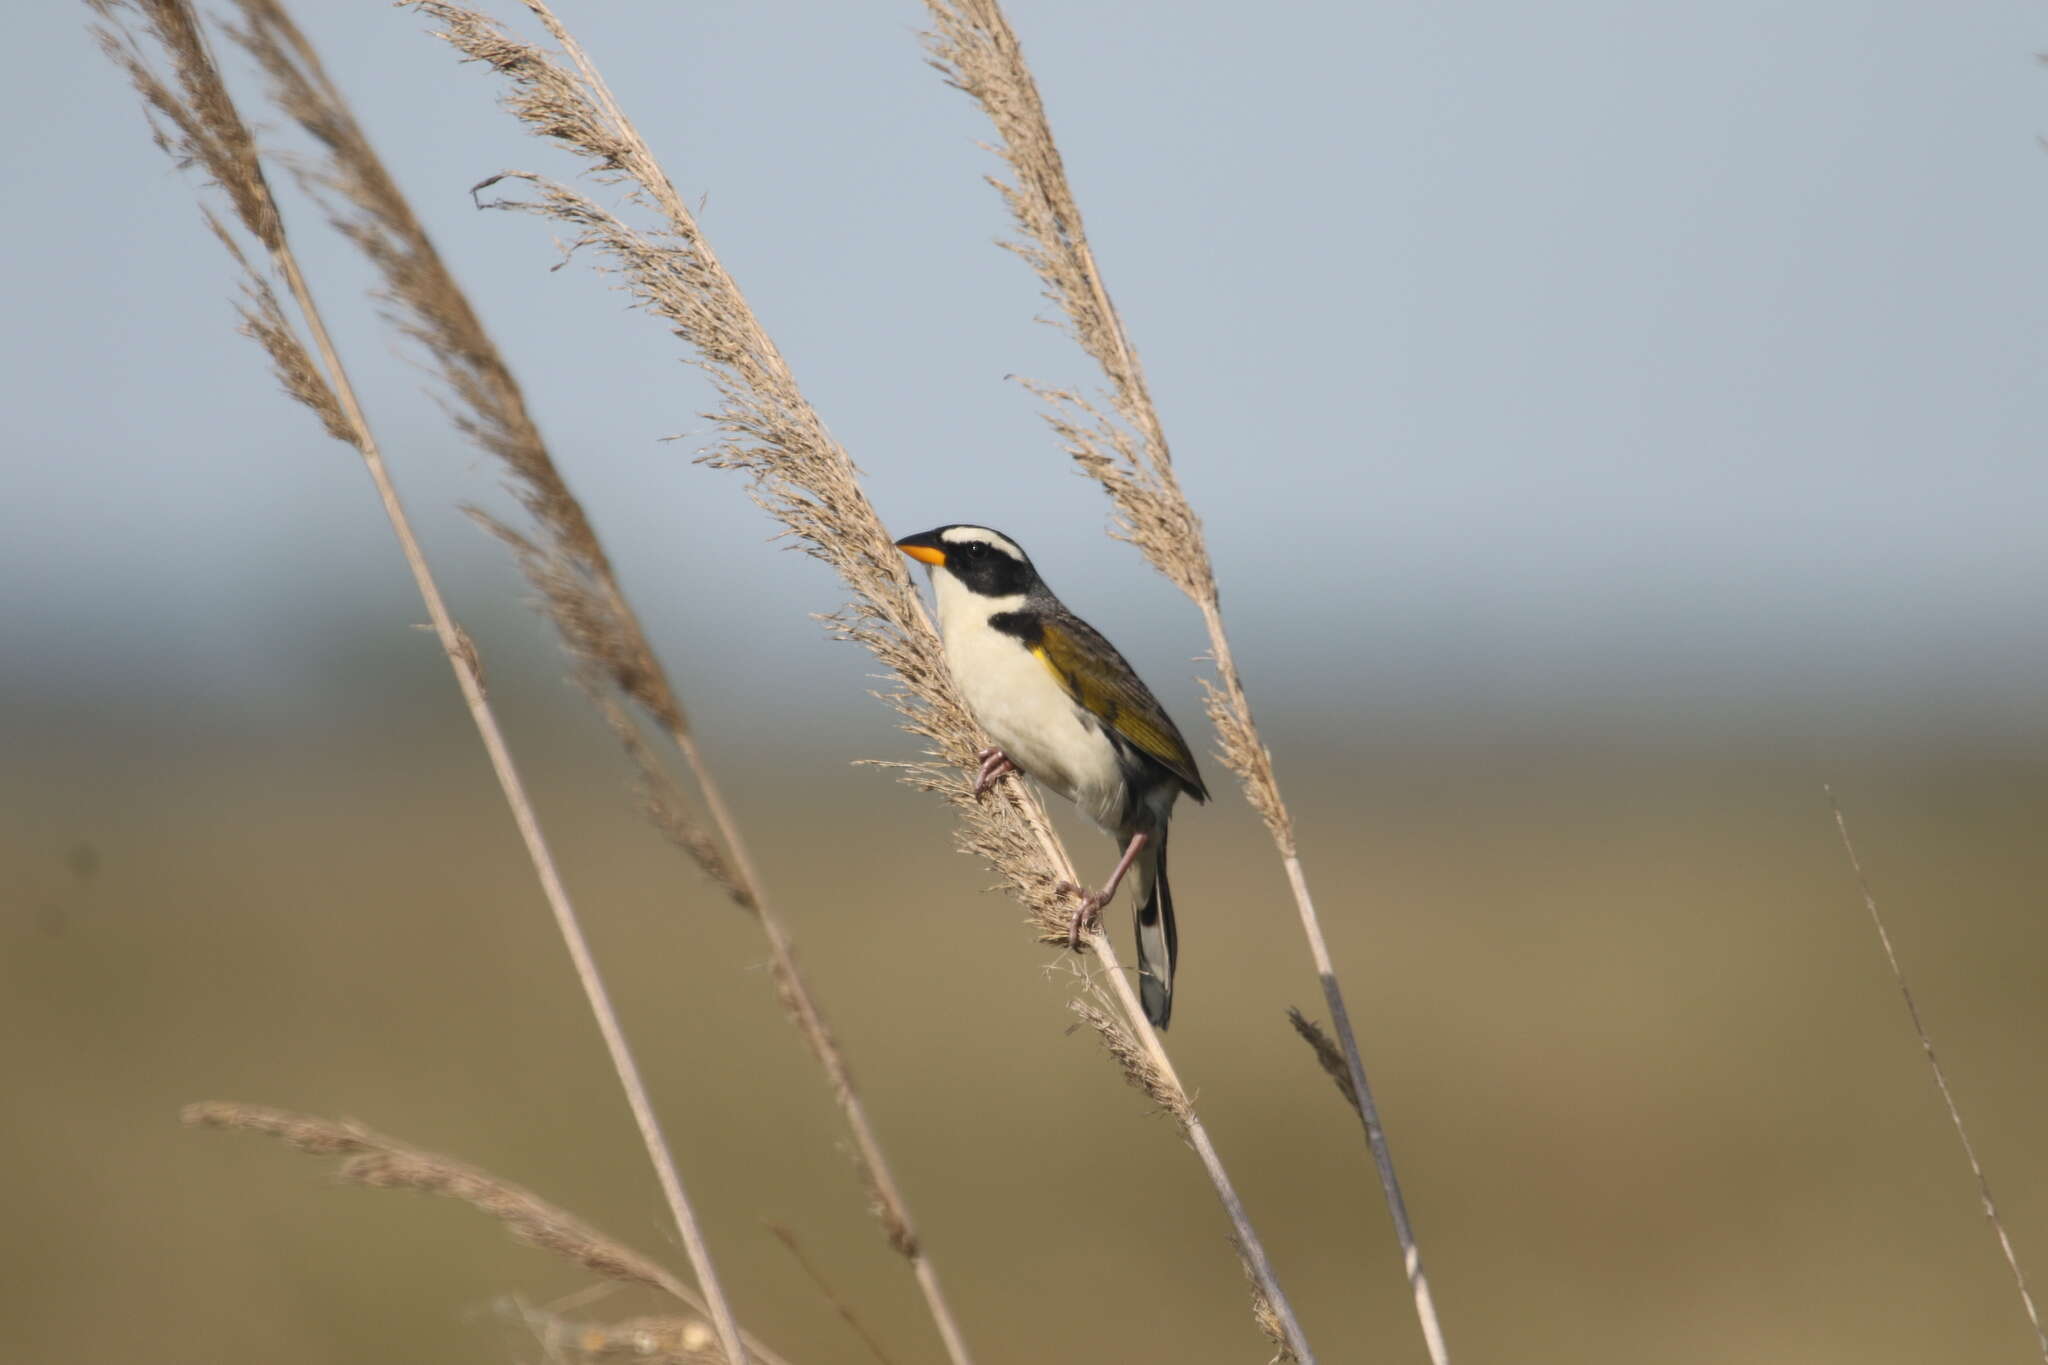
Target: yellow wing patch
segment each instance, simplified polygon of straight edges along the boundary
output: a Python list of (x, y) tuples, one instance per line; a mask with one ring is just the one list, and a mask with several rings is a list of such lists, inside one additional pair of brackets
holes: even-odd
[(1182, 778), (1199, 798), (1206, 798), (1193, 758), (1173, 722), (1112, 647), (1091, 631), (1082, 636), (1061, 625), (1045, 622), (1039, 640), (1029, 647), (1071, 698), (1136, 747)]

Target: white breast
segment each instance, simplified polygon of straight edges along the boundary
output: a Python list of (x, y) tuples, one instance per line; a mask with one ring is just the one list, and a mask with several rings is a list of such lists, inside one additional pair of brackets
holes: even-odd
[(973, 594), (944, 571), (933, 575), (947, 662), (955, 682), (976, 721), (1020, 769), (1057, 793), (1072, 800), (1091, 821), (1114, 833), (1124, 800), (1124, 778), (1115, 749), (1093, 717), (1069, 698), (1048, 667), (1019, 640), (988, 625), (990, 615), (1022, 608), (1024, 598), (994, 599)]

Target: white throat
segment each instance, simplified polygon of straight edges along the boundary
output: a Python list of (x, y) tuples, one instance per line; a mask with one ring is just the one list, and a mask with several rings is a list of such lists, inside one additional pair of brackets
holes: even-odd
[(941, 635), (949, 642), (959, 640), (973, 633), (992, 630), (987, 619), (994, 614), (1022, 610), (1027, 600), (1024, 594), (996, 597), (983, 596), (970, 590), (951, 573), (942, 568), (934, 568), (931, 574)]

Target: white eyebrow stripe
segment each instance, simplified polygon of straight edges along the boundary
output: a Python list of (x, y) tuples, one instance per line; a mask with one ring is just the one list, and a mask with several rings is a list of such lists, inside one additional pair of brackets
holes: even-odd
[(1022, 561), (1028, 562), (1028, 557), (1016, 543), (999, 533), (985, 527), (960, 525), (948, 528), (941, 535), (941, 540), (949, 544), (985, 543)]

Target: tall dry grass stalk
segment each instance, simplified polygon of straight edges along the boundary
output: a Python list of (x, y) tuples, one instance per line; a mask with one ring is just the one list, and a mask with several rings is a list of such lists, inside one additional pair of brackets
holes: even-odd
[[(421, 1149), (349, 1121), (337, 1121), (267, 1107), (231, 1102), (206, 1102), (187, 1106), (181, 1117), (191, 1126), (265, 1134), (310, 1155), (344, 1157), (337, 1175), (344, 1182), (370, 1188), (409, 1190), (461, 1200), (498, 1221), (518, 1240), (557, 1255), (606, 1280), (656, 1289), (694, 1311), (694, 1318), (669, 1318), (676, 1344), (691, 1350), (691, 1358), (721, 1359), (707, 1301), (667, 1269), (520, 1186), (452, 1158)], [(785, 1361), (750, 1334), (741, 1334), (757, 1365), (788, 1365)]]
[(1838, 834), (1893, 979), (1942, 1101), (1976, 1183), (1980, 1202), (2014, 1282), (2021, 1305), (2034, 1331), (2043, 1360), (2048, 1363), (2048, 1335), (1992, 1193), (1988, 1177), (1981, 1164), (1949, 1084), (1946, 1072), (1936, 1053), (1849, 832), (1843, 812), (1831, 786), (1823, 786)]
[[(851, 1073), (718, 782), (702, 754), (685, 710), (587, 515), (563, 477), (507, 363), (314, 52), (276, 0), (235, 0), (243, 21), (235, 34), (269, 77), (273, 102), (311, 134), (322, 155), (305, 176), (337, 227), (379, 271), (392, 324), (418, 343), (441, 377), (458, 428), (504, 467), (533, 525), (530, 534), (477, 512), (478, 519), (511, 548), (577, 667), (578, 678), (638, 771), (646, 813), (760, 928), (768, 944), (778, 998), (820, 1065), (850, 1129), (856, 1161), (891, 1247), (908, 1261), (953, 1365), (970, 1365), (967, 1345)], [(667, 738), (689, 771), (716, 831), (709, 831), (641, 734), (635, 711)]]
[(1349, 1076), (1348, 1092), (1362, 1122), (1403, 1255), (1416, 1311), (1433, 1362), (1444, 1365), (1449, 1353), (1330, 951), (1307, 884), (1290, 814), (1253, 715), (1223, 622), (1216, 580), (1199, 518), (1178, 483), (1168, 444), (1140, 364), (1098, 268), (1034, 79), (998, 0), (926, 0), (935, 28), (924, 37), (932, 65), (983, 108), (999, 138), (993, 150), (1009, 165), (1014, 180), (988, 179), (1002, 196), (1022, 236), (1006, 246), (1027, 261), (1065, 320), (1066, 330), (1099, 367), (1108, 386), (1107, 411), (1070, 390), (1030, 387), (1047, 406), (1046, 418), (1069, 455), (1105, 489), (1116, 511), (1115, 533), (1136, 545), (1154, 567), (1190, 597), (1202, 614), (1219, 683), (1202, 682), (1223, 761), (1238, 777), (1249, 802), (1262, 818), (1281, 860)]
[[(683, 1241), (726, 1359), (740, 1365), (746, 1360), (739, 1331), (629, 1046), (483, 684), (476, 649), (450, 614), (387, 469), (380, 447), (300, 268), (254, 139), (221, 75), (189, 0), (86, 0), (104, 23), (96, 29), (108, 56), (125, 71), (143, 99), (157, 143), (179, 163), (205, 171), (241, 227), (262, 249), (292, 302), (289, 313), (270, 280), (237, 243), (232, 226), (207, 208), (202, 212), (242, 274), (244, 331), (265, 349), (284, 389), (315, 412), (327, 433), (353, 447), (365, 463), (470, 713), (589, 1003)], [(274, 36), (282, 32), (262, 5), (245, 11), (259, 31)]]
[[(908, 729), (929, 743), (928, 761), (899, 765), (906, 781), (944, 797), (961, 815), (959, 843), (998, 871), (1048, 942), (1065, 942), (1072, 913), (1060, 886), (1080, 880), (1034, 796), (1012, 783), (998, 800), (976, 803), (968, 780), (981, 739), (952, 689), (932, 627), (890, 536), (860, 487), (858, 471), (800, 392), (786, 364), (702, 235), (694, 216), (609, 92), (596, 68), (544, 0), (525, 0), (559, 48), (559, 54), (516, 38), (474, 7), (449, 0), (421, 0), (414, 6), (436, 20), (439, 35), (466, 59), (483, 63), (509, 83), (502, 102), (533, 132), (584, 158), (598, 183), (623, 188), (629, 210), (650, 213), (655, 225), (642, 228), (578, 191), (529, 172), (506, 172), (485, 183), (525, 182), (531, 197), (497, 201), (569, 228), (572, 251), (595, 251), (636, 304), (658, 317), (687, 342), (718, 394), (719, 407), (708, 416), (722, 437), (706, 462), (750, 475), (752, 494), (808, 552), (835, 568), (855, 598), (833, 621), (839, 635), (868, 646), (900, 686), (889, 696)], [(1177, 1119), (1226, 1208), (1253, 1285), (1256, 1310), (1286, 1354), (1307, 1362), (1311, 1353), (1223, 1165), (1106, 938), (1095, 939), (1103, 968), (1084, 985), (1108, 1010), (1077, 1002), (1130, 1079)]]

